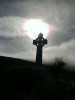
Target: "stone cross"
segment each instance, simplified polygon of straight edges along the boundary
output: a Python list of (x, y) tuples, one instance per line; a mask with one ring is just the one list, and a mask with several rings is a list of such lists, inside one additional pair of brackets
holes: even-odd
[(46, 43), (47, 45), (47, 39), (45, 39), (43, 38), (43, 34), (41, 33), (39, 33), (38, 38), (37, 37), (34, 41), (33, 39), (33, 45), (36, 45), (37, 47), (36, 60), (36, 64), (38, 65), (42, 65), (42, 48)]

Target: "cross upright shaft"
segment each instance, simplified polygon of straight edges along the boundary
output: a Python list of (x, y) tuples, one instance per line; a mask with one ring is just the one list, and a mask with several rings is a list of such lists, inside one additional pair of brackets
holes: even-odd
[(36, 45), (37, 47), (36, 59), (36, 63), (37, 65), (41, 65), (42, 63), (42, 48), (46, 43), (47, 45), (47, 39), (45, 39), (43, 38), (43, 34), (41, 33), (37, 36), (39, 37), (35, 39), (37, 40), (33, 40), (33, 45)]

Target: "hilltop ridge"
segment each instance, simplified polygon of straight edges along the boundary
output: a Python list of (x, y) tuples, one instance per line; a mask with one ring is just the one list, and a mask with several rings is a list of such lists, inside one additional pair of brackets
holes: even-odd
[(64, 69), (64, 66), (66, 66), (65, 62), (64, 62), (60, 60), (56, 60), (55, 62), (48, 65), (43, 65), (39, 66), (32, 62), (20, 59), (8, 57), (0, 56), (0, 94), (0, 100), (5, 100), (3, 99), (11, 100), (15, 100), (13, 99), (20, 100), (44, 100), (42, 99), (51, 100), (57, 100), (55, 99), (61, 100), (67, 100), (65, 99), (71, 100), (75, 100), (75, 94), (74, 96), (75, 90), (75, 72)]

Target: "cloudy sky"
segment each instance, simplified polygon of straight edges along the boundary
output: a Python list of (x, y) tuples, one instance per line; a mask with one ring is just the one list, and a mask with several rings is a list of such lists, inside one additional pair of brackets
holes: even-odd
[(63, 57), (67, 62), (68, 60), (71, 64), (75, 64), (75, 0), (0, 0), (0, 55), (7, 56), (15, 57), (20, 58), (27, 60), (30, 60), (35, 61), (36, 53), (36, 48), (32, 43), (33, 41), (26, 35), (24, 34), (23, 36), (23, 32), (21, 28), (22, 26), (23, 21), (27, 19), (36, 18), (41, 18), (45, 20), (48, 24), (54, 27), (55, 27), (54, 30), (51, 31), (46, 38), (48, 39), (48, 43), (43, 49), (43, 62), (51, 62), (49, 61), (56, 57)]

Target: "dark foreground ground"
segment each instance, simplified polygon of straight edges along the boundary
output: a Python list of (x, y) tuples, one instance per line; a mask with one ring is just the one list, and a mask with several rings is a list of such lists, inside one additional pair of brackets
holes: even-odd
[(50, 64), (51, 65), (46, 65), (38, 66), (32, 62), (30, 62), (18, 59), (11, 58), (5, 57), (0, 57), (0, 100), (32, 100), (64, 100), (75, 100), (75, 72), (73, 71), (69, 71), (68, 69), (64, 69), (66, 65), (67, 64), (60, 60), (55, 60), (55, 62)]

